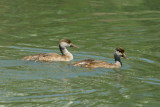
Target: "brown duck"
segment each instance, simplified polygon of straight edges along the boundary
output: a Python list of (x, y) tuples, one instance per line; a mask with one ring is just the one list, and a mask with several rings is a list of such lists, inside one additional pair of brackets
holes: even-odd
[(114, 55), (115, 63), (113, 64), (109, 63), (105, 61), (101, 61), (97, 60), (88, 59), (76, 62), (71, 65), (75, 66), (79, 66), (89, 68), (96, 68), (100, 67), (105, 68), (118, 68), (122, 67), (122, 63), (120, 58), (123, 57), (126, 59), (128, 59), (125, 54), (125, 52), (123, 48), (119, 47), (115, 49)]
[(27, 57), (22, 58), (22, 60), (32, 60), (45, 62), (60, 61), (69, 61), (73, 60), (73, 56), (67, 49), (67, 47), (76, 47), (77, 49), (77, 46), (71, 43), (71, 41), (67, 39), (64, 39), (60, 40), (59, 46), (60, 52), (61, 50), (62, 55), (60, 55), (56, 53), (42, 53), (30, 56), (25, 56)]

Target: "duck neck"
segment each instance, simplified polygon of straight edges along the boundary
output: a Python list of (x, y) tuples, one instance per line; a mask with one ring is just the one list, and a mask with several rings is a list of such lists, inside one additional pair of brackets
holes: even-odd
[(114, 54), (115, 62), (115, 64), (119, 64), (119, 62), (122, 67), (122, 63), (120, 57), (118, 55)]
[(69, 56), (73, 57), (71, 53), (67, 50), (67, 48), (60, 45), (59, 44), (59, 48), (63, 56)]

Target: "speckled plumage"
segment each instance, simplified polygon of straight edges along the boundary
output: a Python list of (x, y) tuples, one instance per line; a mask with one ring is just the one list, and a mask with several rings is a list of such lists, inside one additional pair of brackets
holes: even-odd
[(69, 61), (73, 60), (73, 55), (68, 51), (66, 47), (76, 47), (76, 46), (72, 44), (70, 40), (66, 39), (64, 39), (60, 40), (60, 42), (59, 47), (62, 54), (63, 55), (60, 55), (56, 53), (42, 53), (34, 55), (24, 57), (24, 58), (21, 59), (23, 60), (32, 60), (44, 62), (60, 61)]
[[(92, 59), (88, 59), (76, 62), (71, 65), (75, 66), (79, 66), (87, 68), (100, 68), (98, 67), (107, 68), (120, 68), (122, 65), (120, 59), (120, 57), (123, 57), (127, 59), (126, 55), (125, 57), (124, 49), (122, 48), (116, 48), (115, 51), (116, 51), (114, 55), (115, 57), (115, 63), (113, 64), (109, 63), (105, 61), (94, 60)], [(117, 52), (118, 51), (120, 55), (121, 53), (121, 56), (118, 56), (116, 52)]]

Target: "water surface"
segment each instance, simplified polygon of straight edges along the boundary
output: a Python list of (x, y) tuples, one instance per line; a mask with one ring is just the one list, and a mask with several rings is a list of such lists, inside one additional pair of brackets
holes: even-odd
[[(150, 1), (146, 0), (78, 0), (80, 1), (70, 0), (67, 1), (63, 0), (16, 0), (0, 0), (0, 41), (1, 39), (0, 46), (1, 51), (0, 56), (0, 106), (5, 107), (70, 107), (142, 107), (159, 107), (160, 105), (159, 98), (160, 100), (160, 77), (159, 73), (160, 65), (159, 61), (160, 57), (160, 41), (159, 37), (160, 33), (160, 13), (159, 0)], [(60, 53), (58, 47), (59, 40), (63, 38), (68, 38), (75, 44), (80, 47), (79, 49), (69, 48), (68, 49), (74, 56), (74, 60), (71, 62), (59, 62), (45, 63), (30, 61), (25, 61), (19, 60), (25, 56), (40, 53)], [(71, 66), (68, 64), (88, 58), (90, 59), (103, 60), (114, 64), (113, 54), (115, 47), (124, 47), (126, 51), (126, 55), (130, 58), (128, 61), (122, 58), (123, 66), (121, 69), (103, 69), (105, 68), (89, 69)]]

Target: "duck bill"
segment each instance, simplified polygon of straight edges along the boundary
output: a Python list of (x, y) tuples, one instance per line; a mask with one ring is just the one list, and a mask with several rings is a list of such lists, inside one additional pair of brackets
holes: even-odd
[(77, 45), (71, 44), (70, 47), (71, 47), (80, 48), (76, 46)]
[(124, 52), (123, 54), (122, 58), (123, 57), (128, 60), (129, 59), (125, 54)]

